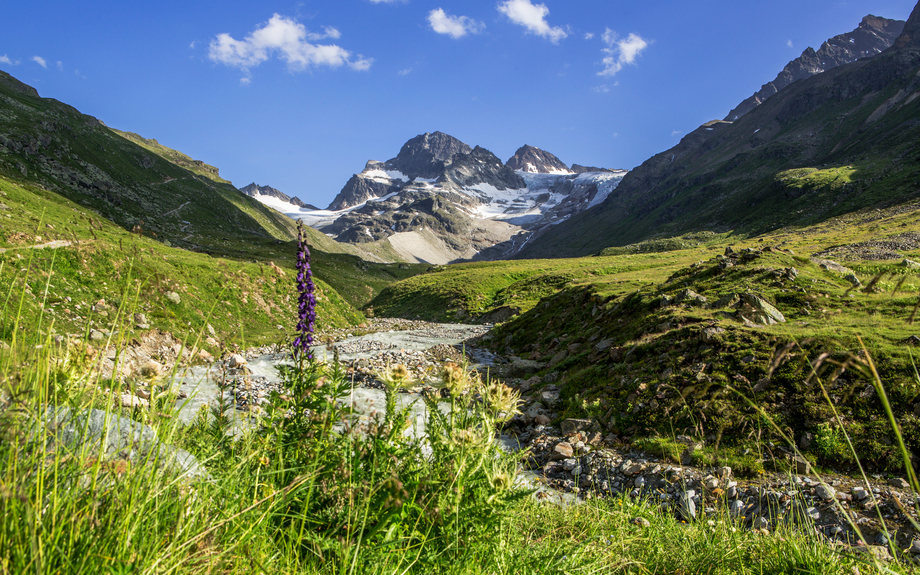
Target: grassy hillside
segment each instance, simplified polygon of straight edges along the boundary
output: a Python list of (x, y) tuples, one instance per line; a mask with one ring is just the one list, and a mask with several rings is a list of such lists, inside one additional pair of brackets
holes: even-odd
[[(752, 452), (752, 440), (784, 442), (753, 406), (759, 406), (797, 441), (807, 434), (818, 438), (808, 455), (821, 464), (851, 465), (841, 435), (826, 436), (832, 412), (817, 381), (823, 381), (865, 464), (885, 469), (899, 469), (901, 461), (886, 423), (873, 415), (882, 412), (879, 398), (873, 389), (862, 344), (875, 361), (911, 450), (920, 454), (920, 419), (915, 413), (920, 390), (910, 354), (918, 332), (911, 319), (920, 295), (920, 272), (901, 263), (902, 259), (865, 260), (894, 246), (901, 255), (920, 259), (919, 224), (916, 204), (908, 209), (863, 212), (807, 228), (788, 228), (776, 234), (750, 240), (703, 234), (612, 249), (617, 255), (569, 260), (534, 260), (451, 266), (389, 286), (373, 303), (376, 313), (405, 310), (432, 319), (479, 315), (501, 305), (515, 304), (523, 312), (500, 326), (488, 342), (497, 351), (541, 362), (540, 376), (558, 372), (565, 407), (559, 415), (595, 418), (606, 430), (629, 438), (672, 437), (682, 434), (709, 438), (718, 453), (698, 454), (752, 472), (766, 465), (788, 465), (779, 451), (773, 456), (740, 456)], [(750, 325), (739, 319), (733, 294), (757, 294), (784, 314), (786, 321), (775, 325)], [(863, 283), (856, 289), (846, 275), (811, 259), (811, 254), (828, 250), (830, 255), (857, 259), (843, 262)], [(705, 297), (704, 303), (686, 289)], [(729, 245), (736, 255), (724, 255)]]
[(151, 153), (152, 141), (143, 141), (143, 147), (110, 130), (99, 121), (53, 99), (41, 98), (30, 88), (4, 73), (0, 73), (0, 174), (14, 181), (30, 182), (61, 195), (108, 218), (126, 230), (134, 230), (164, 243), (216, 255), (264, 253), (293, 238), (294, 222), (241, 193), (226, 182), (211, 179), (213, 175), (193, 161), (191, 166), (178, 165), (180, 157), (163, 158), (164, 149), (158, 147)]
[[(213, 326), (218, 342), (250, 345), (287, 341), (295, 315), (294, 269), (295, 241), (273, 243), (271, 252), (259, 258), (219, 257), (169, 247), (142, 234), (133, 234), (57, 194), (34, 185), (15, 183), (0, 177), (0, 282), (4, 299), (1, 339), (11, 340), (16, 316), (21, 330), (80, 335), (96, 329), (108, 332), (118, 320), (119, 329), (135, 330), (133, 321), (124, 314), (145, 313), (151, 327), (169, 331), (179, 336), (201, 333), (209, 335), (206, 324)], [(416, 272), (418, 267), (368, 263), (352, 255), (330, 254), (314, 248), (313, 263), (319, 290), (319, 329), (341, 327), (361, 322), (364, 316), (356, 308), (365, 304), (386, 284)], [(168, 292), (179, 294), (179, 304), (169, 300)], [(310, 229), (311, 240), (326, 237)]]

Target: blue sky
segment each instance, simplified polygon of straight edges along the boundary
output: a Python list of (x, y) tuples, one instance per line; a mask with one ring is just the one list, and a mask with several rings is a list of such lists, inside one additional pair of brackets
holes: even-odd
[(724, 117), (731, 108), (773, 78), (789, 60), (834, 35), (854, 29), (866, 14), (906, 20), (915, 0), (846, 1), (776, 0), (722, 1), (510, 0), (162, 1), (34, 1), (7, 3), (1, 10), (0, 69), (37, 88), (42, 96), (58, 99), (117, 128), (136, 132), (216, 166), (239, 187), (255, 180), (325, 208), (351, 175), (362, 170), (367, 159), (385, 160), (396, 155), (403, 142), (418, 134), (439, 130), (491, 151), (505, 161), (524, 143), (548, 150), (567, 163), (629, 169), (677, 143), (680, 137), (708, 120)]

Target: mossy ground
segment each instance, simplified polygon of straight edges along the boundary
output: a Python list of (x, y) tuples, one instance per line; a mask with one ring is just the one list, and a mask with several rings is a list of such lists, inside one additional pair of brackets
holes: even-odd
[[(887, 237), (918, 229), (918, 214), (911, 205), (884, 211), (868, 211), (807, 228), (789, 229), (762, 238), (734, 238), (729, 234), (690, 237), (626, 248), (617, 255), (569, 260), (535, 260), (452, 266), (391, 285), (373, 302), (378, 313), (410, 312), (427, 319), (472, 318), (513, 301), (523, 312), (496, 329), (490, 341), (497, 350), (548, 363), (541, 373), (561, 372), (566, 406), (560, 417), (593, 417), (609, 430), (627, 438), (672, 438), (683, 433), (707, 440), (712, 452), (700, 451), (697, 457), (754, 472), (765, 466), (786, 467), (782, 453), (768, 453), (764, 445), (805, 439), (806, 455), (818, 464), (846, 468), (855, 463), (832, 415), (836, 408), (862, 462), (875, 469), (898, 470), (903, 464), (873, 385), (867, 357), (875, 363), (910, 449), (920, 455), (920, 419), (914, 414), (920, 395), (913, 359), (912, 337), (920, 331), (911, 321), (920, 293), (920, 274), (895, 260), (845, 262), (864, 283), (856, 290), (843, 273), (827, 270), (807, 255), (829, 247)], [(770, 326), (745, 326), (730, 308), (711, 307), (723, 295), (754, 292), (777, 307), (788, 321)], [(707, 304), (661, 305), (688, 288), (709, 299)], [(751, 247), (753, 254), (724, 269), (720, 259), (728, 244), (736, 251)], [(920, 252), (906, 250), (903, 254), (915, 258)]]

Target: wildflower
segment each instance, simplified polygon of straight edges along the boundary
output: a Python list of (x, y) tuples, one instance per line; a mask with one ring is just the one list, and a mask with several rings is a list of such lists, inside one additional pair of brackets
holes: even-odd
[(452, 397), (457, 397), (461, 395), (472, 386), (473, 380), (477, 378), (472, 374), (467, 373), (462, 367), (452, 362), (448, 362), (442, 370), (440, 376), (445, 387), (450, 393)]
[(411, 374), (406, 366), (398, 363), (396, 366), (388, 366), (382, 373), (378, 373), (377, 377), (386, 385), (387, 389), (394, 391), (401, 387), (405, 387), (411, 384), (413, 379)]
[(483, 392), (483, 396), (493, 413), (497, 415), (501, 413), (501, 417), (495, 417), (500, 421), (506, 421), (519, 412), (518, 407), (520, 397), (520, 393), (497, 381), (493, 381), (487, 385)]
[(298, 245), (296, 267), (297, 271), (296, 282), (298, 293), (298, 321), (296, 329), (297, 335), (292, 344), (294, 360), (298, 360), (304, 357), (308, 360), (313, 360), (311, 349), (316, 316), (315, 311), (316, 302), (315, 295), (315, 288), (310, 267), (310, 254), (307, 243), (304, 227), (302, 221), (298, 223)]

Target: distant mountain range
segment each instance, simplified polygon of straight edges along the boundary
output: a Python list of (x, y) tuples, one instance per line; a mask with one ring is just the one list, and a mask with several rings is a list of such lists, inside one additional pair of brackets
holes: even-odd
[[(920, 5), (916, 6), (893, 46), (874, 56), (858, 59), (794, 82), (731, 122), (713, 120), (687, 135), (675, 147), (654, 156), (630, 172), (604, 202), (544, 231), (514, 257), (564, 257), (584, 255), (650, 238), (703, 230), (755, 233), (819, 221), (866, 208), (902, 203), (920, 195)], [(861, 30), (882, 19), (866, 18)]]
[(290, 197), (279, 190), (270, 186), (260, 186), (253, 182), (253, 183), (238, 189), (244, 194), (250, 197), (261, 200), (264, 198), (273, 198), (281, 202), (293, 205), (303, 209), (318, 210), (319, 208), (310, 204), (306, 204), (296, 196)]
[(383, 243), (408, 261), (439, 263), (468, 259), (476, 260), (501, 259), (513, 256), (535, 231), (560, 222), (602, 201), (616, 187), (626, 170), (581, 168), (577, 173), (552, 154), (531, 146), (523, 146), (506, 163), (481, 146), (472, 147), (448, 134), (435, 132), (418, 135), (405, 143), (396, 157), (384, 162), (370, 160), (361, 172), (352, 176), (326, 210), (319, 211), (272, 205), (342, 242), (354, 244)]

